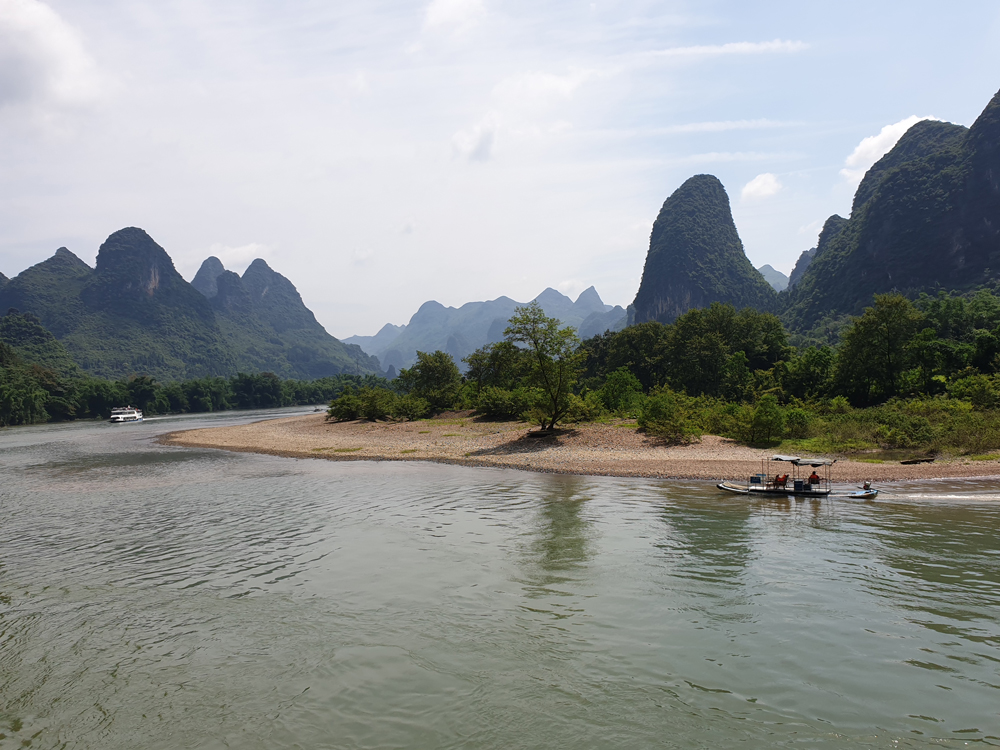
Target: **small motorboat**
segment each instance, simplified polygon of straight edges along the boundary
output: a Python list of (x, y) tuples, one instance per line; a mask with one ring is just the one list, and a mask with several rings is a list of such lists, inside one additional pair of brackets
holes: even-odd
[(860, 490), (848, 493), (844, 497), (855, 500), (872, 500), (876, 498), (879, 493), (879, 491), (875, 489), (868, 489), (866, 490)]
[(876, 498), (879, 492), (877, 489), (873, 489), (870, 481), (866, 481), (858, 491), (847, 493), (845, 497), (849, 499), (860, 500), (872, 500)]

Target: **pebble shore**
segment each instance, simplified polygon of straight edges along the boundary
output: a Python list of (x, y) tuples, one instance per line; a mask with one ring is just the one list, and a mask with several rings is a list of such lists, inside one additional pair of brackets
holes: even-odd
[[(773, 456), (773, 451), (750, 448), (710, 434), (689, 446), (667, 446), (637, 430), (634, 423), (580, 425), (562, 430), (551, 436), (537, 438), (525, 423), (478, 421), (464, 414), (414, 422), (327, 422), (323, 413), (227, 427), (206, 428), (170, 433), (160, 440), (167, 445), (210, 448), (293, 457), (320, 458), (330, 460), (388, 460), (429, 461), (474, 466), (499, 467), (541, 472), (604, 476), (722, 480), (741, 480), (761, 470), (761, 460)], [(959, 458), (907, 466), (894, 462), (875, 463), (839, 459), (832, 470), (833, 482), (892, 481), (938, 478), (1000, 476), (1000, 461)]]

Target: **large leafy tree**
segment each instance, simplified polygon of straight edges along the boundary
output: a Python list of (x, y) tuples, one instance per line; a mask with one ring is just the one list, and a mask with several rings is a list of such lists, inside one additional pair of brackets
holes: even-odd
[(898, 394), (901, 375), (911, 365), (912, 355), (910, 345), (924, 318), (910, 300), (898, 294), (874, 295), (874, 305), (866, 309), (862, 316), (854, 320), (844, 332), (837, 364), (837, 385), (856, 404), (865, 405), (888, 399)]
[(425, 400), (434, 412), (453, 408), (459, 399), (461, 388), (461, 374), (452, 357), (445, 352), (439, 350), (432, 353), (417, 352), (417, 361), (412, 367), (400, 370), (395, 386), (403, 393)]
[(548, 317), (536, 301), (526, 306), (517, 308), (504, 332), (507, 341), (523, 346), (529, 352), (531, 363), (531, 379), (542, 392), (542, 398), (537, 407), (537, 420), (543, 430), (551, 430), (567, 413), (570, 403), (571, 390), (579, 374), (583, 355), (579, 348), (579, 341), (573, 329), (569, 327), (560, 328), (558, 320)]
[(465, 379), (474, 384), (476, 393), (480, 392), (483, 388), (492, 387), (512, 390), (518, 387), (527, 375), (530, 368), (529, 356), (527, 352), (508, 341), (501, 341), (480, 347), (462, 360), (468, 365)]

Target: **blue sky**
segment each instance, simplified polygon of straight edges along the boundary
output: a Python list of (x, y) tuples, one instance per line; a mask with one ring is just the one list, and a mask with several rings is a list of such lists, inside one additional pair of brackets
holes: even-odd
[(294, 282), (319, 319), (333, 335), (372, 334), (386, 322), (403, 323), (428, 298), (450, 305), (505, 295), (527, 301), (549, 285), (573, 296), (592, 284), (608, 303), (627, 305), (638, 287), (652, 222), (666, 197), (693, 173), (715, 173), (726, 186), (748, 257), (788, 273), (831, 213), (847, 215), (858, 177), (916, 118), (929, 116), (970, 125), (1000, 85), (1000, 7), (994, 3), (868, 2), (533, 2), (486, 0), (383, 2), (128, 0), (0, 0), (0, 271), (11, 277), (64, 245), (91, 264), (103, 239), (121, 226), (142, 226), (165, 248), (188, 280), (211, 253), (239, 273), (258, 255)]

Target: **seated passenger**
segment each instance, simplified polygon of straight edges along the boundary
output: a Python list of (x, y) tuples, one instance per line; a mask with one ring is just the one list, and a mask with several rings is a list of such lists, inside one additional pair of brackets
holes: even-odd
[(808, 478), (808, 483), (811, 485), (816, 485), (820, 484), (820, 478), (814, 470)]

